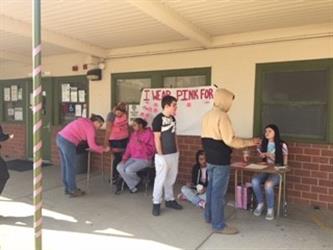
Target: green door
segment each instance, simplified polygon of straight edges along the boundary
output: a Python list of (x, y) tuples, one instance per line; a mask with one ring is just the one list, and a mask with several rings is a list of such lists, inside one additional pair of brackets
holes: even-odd
[[(42, 97), (43, 102), (42, 115), (43, 120), (42, 135), (43, 144), (42, 149), (42, 157), (44, 161), (51, 161), (51, 142), (53, 118), (53, 111), (52, 107), (53, 101), (53, 85), (52, 78), (42, 78), (42, 89), (43, 99)], [(32, 103), (31, 95), (32, 91), (32, 83), (30, 80), (29, 93), (28, 92), (29, 99), (29, 106), (27, 126), (28, 130), (27, 134), (28, 136), (28, 142), (27, 146), (28, 158), (33, 158), (33, 131), (32, 126), (33, 128)]]

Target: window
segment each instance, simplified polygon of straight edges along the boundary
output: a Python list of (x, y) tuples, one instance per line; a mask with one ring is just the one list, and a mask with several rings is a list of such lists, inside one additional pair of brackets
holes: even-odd
[(277, 125), (280, 129), (282, 137), (294, 140), (320, 142), (332, 142), (333, 133), (332, 129), (333, 123), (332, 105), (333, 93), (332, 95), (333, 83), (332, 75), (333, 71), (333, 59), (321, 60), (267, 64), (257, 64), (256, 87), (255, 126), (255, 134), (260, 135), (267, 124), (273, 123)]
[(164, 77), (164, 79), (163, 86), (166, 88), (172, 88), (187, 87), (191, 87), (202, 86), (206, 85), (206, 76), (204, 75), (193, 75), (191, 76), (178, 76)]
[(211, 73), (211, 68), (195, 68), (193, 69), (170, 70), (160, 71), (141, 72), (125, 73), (118, 73), (112, 74), (112, 86), (111, 90), (112, 102), (112, 106), (121, 101), (127, 103), (133, 104), (137, 104), (140, 102), (141, 94), (141, 90), (144, 88), (161, 88), (194, 87), (199, 86), (210, 85)]
[(151, 86), (151, 79), (149, 78), (143, 78), (141, 79), (117, 79), (116, 82), (116, 103), (120, 102), (121, 101), (127, 103), (137, 103), (141, 96), (141, 90), (145, 88), (150, 88)]

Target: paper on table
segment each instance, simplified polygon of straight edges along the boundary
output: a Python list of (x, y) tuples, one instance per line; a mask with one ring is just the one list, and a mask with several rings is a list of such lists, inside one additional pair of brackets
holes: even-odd
[(231, 167), (240, 168), (246, 167), (246, 163), (244, 162), (235, 162), (231, 164)]
[(250, 164), (244, 168), (258, 169), (258, 170), (267, 168), (267, 165), (255, 164), (251, 163), (253, 164)]

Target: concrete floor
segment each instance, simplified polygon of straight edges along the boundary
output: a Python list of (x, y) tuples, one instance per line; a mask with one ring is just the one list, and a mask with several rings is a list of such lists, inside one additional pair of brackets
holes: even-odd
[[(227, 236), (211, 233), (210, 225), (205, 223), (202, 218), (202, 210), (194, 207), (187, 203), (182, 203), (185, 210), (177, 211), (164, 208), (160, 217), (152, 217), (151, 212), (151, 198), (143, 193), (131, 194), (125, 191), (119, 197), (112, 194), (109, 184), (103, 181), (101, 176), (97, 173), (91, 178), (88, 195), (80, 198), (69, 198), (63, 194), (63, 188), (60, 181), (60, 172), (58, 167), (45, 167), (44, 172), (43, 249), (51, 250), (70, 249), (91, 250), (114, 249), (156, 250), (163, 249), (207, 249), (328, 249), (333, 249), (333, 212), (296, 206), (289, 206), (289, 213), (288, 217), (269, 222), (265, 220), (263, 216), (259, 218), (253, 216), (247, 211), (236, 210), (229, 205), (226, 210), (228, 222), (239, 228), (240, 234), (233, 236)], [(11, 178), (3, 194), (0, 198), (0, 250), (27, 250), (34, 249), (32, 196), (32, 171), (19, 172), (11, 171)], [(80, 175), (77, 182), (81, 188), (86, 189), (85, 175)]]

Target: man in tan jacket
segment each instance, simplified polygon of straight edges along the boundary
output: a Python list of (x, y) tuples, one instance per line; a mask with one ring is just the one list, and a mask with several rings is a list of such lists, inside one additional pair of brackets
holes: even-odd
[(243, 148), (257, 145), (261, 142), (259, 138), (245, 139), (236, 137), (229, 117), (227, 113), (230, 109), (235, 96), (235, 95), (226, 89), (218, 88), (214, 95), (214, 105), (213, 109), (205, 114), (202, 123), (202, 131), (201, 135), (203, 147), (206, 155), (208, 166), (208, 174), (207, 201), (205, 209), (205, 218), (206, 222), (211, 223), (214, 232), (226, 234), (237, 234), (238, 230), (235, 228), (226, 224), (224, 218), (224, 210), (225, 196), (228, 186), (230, 171), (230, 163), (232, 148)]

